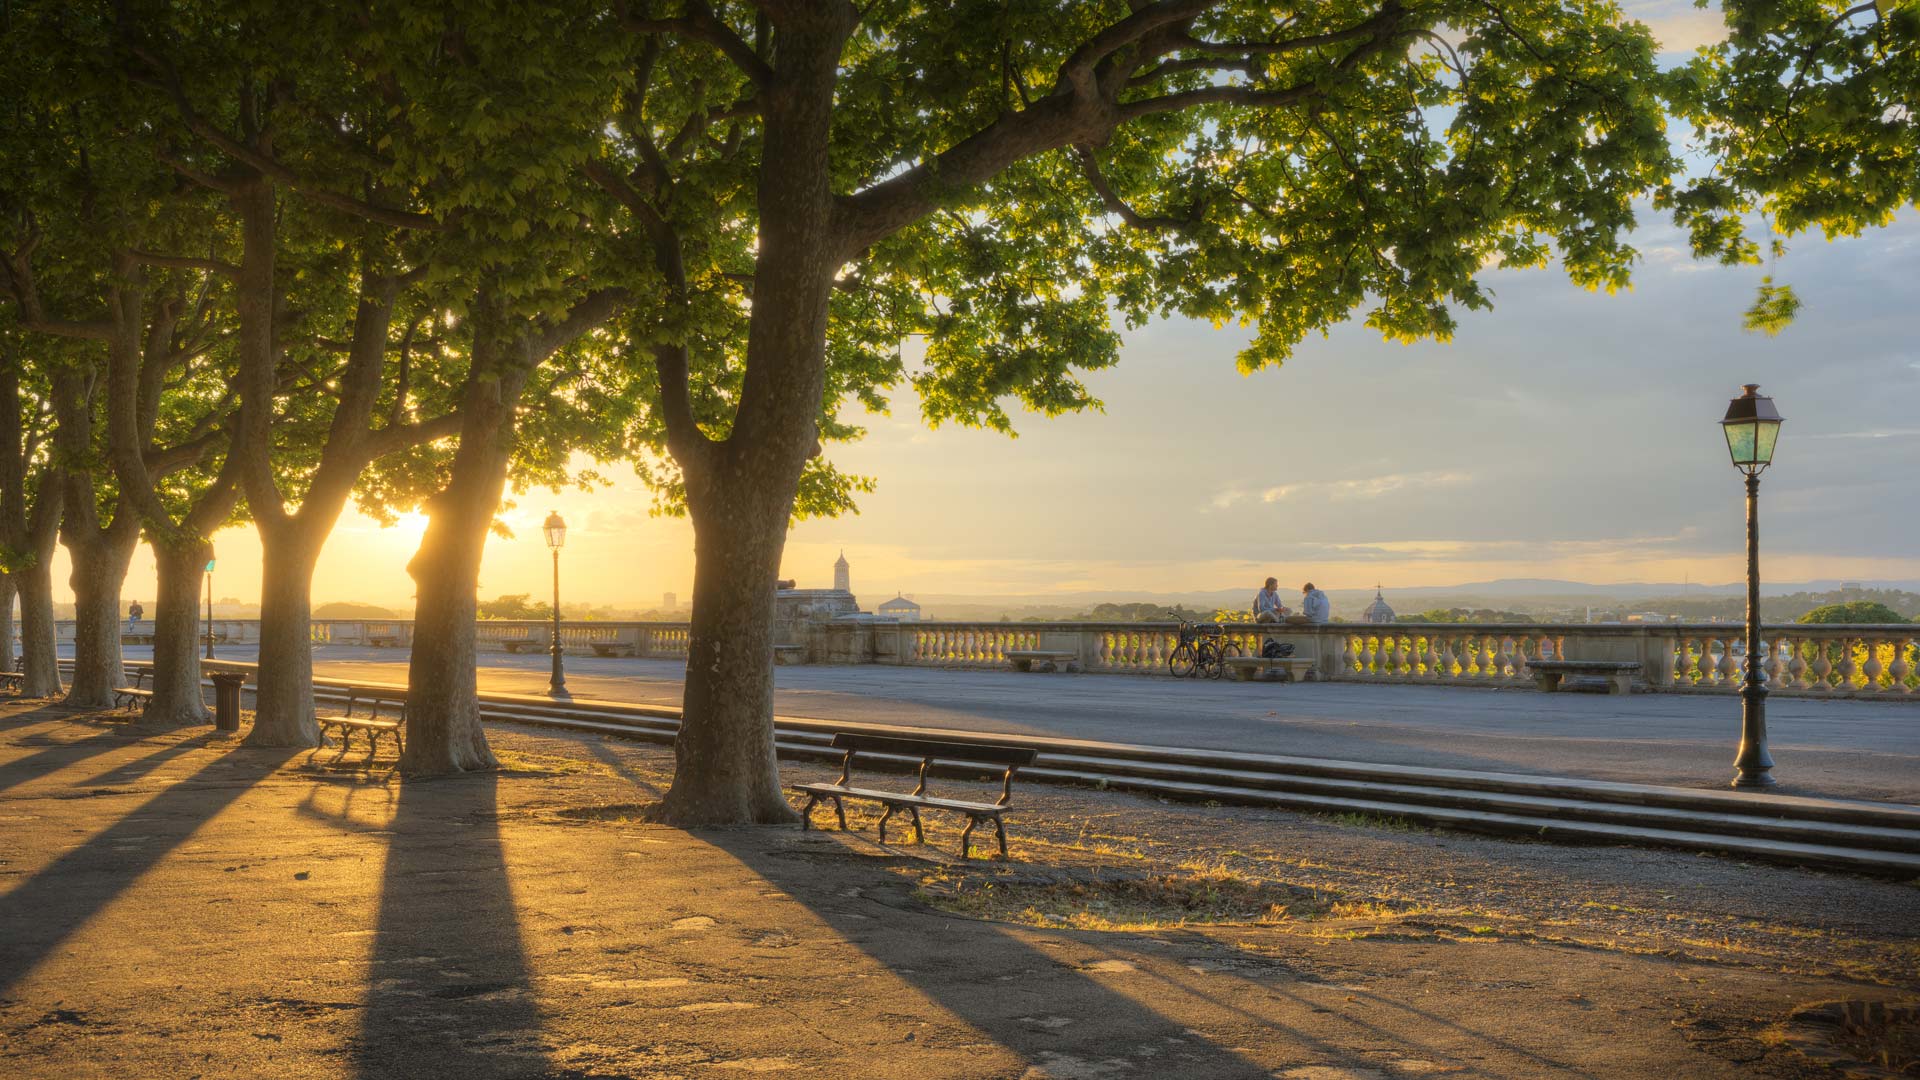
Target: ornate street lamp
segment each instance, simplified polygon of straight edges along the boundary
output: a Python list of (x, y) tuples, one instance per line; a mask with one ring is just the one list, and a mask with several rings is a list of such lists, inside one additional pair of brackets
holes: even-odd
[(1733, 465), (1745, 474), (1747, 494), (1747, 603), (1746, 678), (1742, 691), (1742, 735), (1735, 763), (1738, 772), (1731, 784), (1736, 787), (1765, 787), (1778, 783), (1770, 772), (1774, 764), (1768, 751), (1765, 715), (1766, 688), (1762, 669), (1758, 524), (1759, 475), (1771, 462), (1782, 420), (1771, 398), (1757, 394), (1758, 384), (1745, 384), (1743, 394), (1731, 401), (1722, 423)]
[(211, 576), (216, 564), (212, 547), (210, 546), (208, 559), (205, 566), (206, 575), (205, 579), (206, 601), (205, 658), (209, 660), (214, 659), (214, 634), (212, 620), (212, 597)]
[(555, 511), (550, 513), (543, 526), (546, 542), (552, 552), (553, 562), (553, 617), (550, 649), (552, 668), (549, 696), (556, 699), (571, 700), (564, 681), (560, 623), (559, 554), (565, 542), (567, 526), (559, 514)]

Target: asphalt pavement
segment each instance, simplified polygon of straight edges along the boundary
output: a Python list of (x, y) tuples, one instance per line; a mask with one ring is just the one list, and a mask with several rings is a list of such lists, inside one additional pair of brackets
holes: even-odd
[[(1319, 757), (1382, 763), (1545, 774), (1648, 783), (1717, 786), (1730, 779), (1739, 732), (1739, 700), (1731, 695), (1638, 694), (1627, 696), (1333, 682), (1300, 684), (1213, 682), (1145, 676), (825, 665), (776, 668), (776, 712), (790, 716)], [(1774, 697), (1768, 704), (1775, 772), (1785, 793), (1920, 803), (1920, 703)], [(678, 661), (568, 656), (566, 684), (576, 698), (678, 706), (682, 698), (684, 665)], [(398, 650), (328, 646), (314, 651), (318, 675), (404, 683), (407, 654)], [(483, 690), (543, 694), (549, 682), (549, 657), (486, 652), (480, 657)], [(250, 646), (219, 647), (223, 659), (252, 660)], [(144, 659), (147, 650), (128, 648), (128, 659)]]

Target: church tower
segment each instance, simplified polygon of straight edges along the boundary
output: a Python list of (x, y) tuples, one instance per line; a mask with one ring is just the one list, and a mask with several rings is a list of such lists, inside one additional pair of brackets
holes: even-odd
[(850, 567), (842, 551), (834, 566), (834, 590), (851, 593), (850, 582)]

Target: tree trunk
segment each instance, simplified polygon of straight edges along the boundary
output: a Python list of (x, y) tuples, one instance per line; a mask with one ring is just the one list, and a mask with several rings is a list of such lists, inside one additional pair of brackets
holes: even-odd
[(76, 602), (74, 675), (64, 702), (75, 707), (102, 709), (114, 706), (113, 690), (126, 682), (122, 651), (121, 600), (123, 586), (134, 545), (105, 537), (78, 544), (68, 543), (72, 566), (70, 583)]
[(659, 820), (685, 825), (793, 822), (799, 819), (782, 792), (773, 732), (773, 597), (788, 524), (787, 511), (774, 510), (736, 490), (720, 507), (691, 510), (697, 539), (694, 601), (681, 728), (675, 742), (676, 767), (673, 782), (658, 813)]
[(312, 691), (311, 582), (323, 533), (314, 538), (311, 523), (295, 520), (275, 528), (259, 529), (263, 551), (262, 592), (254, 722), (244, 745), (260, 747), (316, 747), (324, 744), (315, 716)]
[(202, 689), (199, 646), (200, 620), (200, 592), (211, 545), (202, 539), (154, 543), (158, 577), (158, 593), (155, 603), (152, 697), (145, 708), (146, 721), (174, 726), (211, 723)]
[[(498, 767), (479, 719), (475, 650), (477, 581), (485, 543), (504, 488), (514, 437), (514, 409), (533, 363), (528, 355), (502, 355), (501, 342), (476, 329), (474, 368), (463, 393), (460, 443), (446, 488), (429, 501), (430, 522), (420, 548), (406, 569), (416, 582), (416, 610), (409, 666), (407, 737), (399, 768), (405, 776), (430, 776)], [(484, 314), (476, 319), (476, 327), (486, 324)]]
[(57, 665), (57, 636), (54, 617), (49, 560), (41, 558), (34, 565), (14, 574), (20, 603), (21, 665), (23, 676), (21, 695), (25, 697), (46, 698), (59, 696), (62, 686)]
[(14, 604), (17, 586), (12, 574), (0, 573), (0, 671), (11, 672), (18, 671), (13, 645), (16, 629), (14, 613)]
[(479, 715), (475, 650), (476, 591), (480, 560), (498, 497), (499, 482), (494, 483), (495, 500), (483, 506), (457, 496), (458, 480), (433, 502), (429, 524), (418, 552), (407, 568), (416, 581), (416, 605), (408, 673), (408, 723), (399, 771), (410, 778), (495, 768), (498, 763), (487, 742)]

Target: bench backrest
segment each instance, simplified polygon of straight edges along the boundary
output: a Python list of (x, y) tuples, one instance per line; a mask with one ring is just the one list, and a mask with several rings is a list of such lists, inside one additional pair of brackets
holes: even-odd
[(832, 746), (846, 751), (840, 782), (843, 787), (849, 783), (856, 754), (864, 752), (921, 759), (917, 785), (912, 795), (925, 795), (930, 768), (935, 761), (972, 764), (1003, 765), (1002, 789), (998, 805), (1005, 806), (1010, 802), (1012, 781), (1018, 768), (1033, 761), (1037, 752), (1031, 748), (837, 732), (834, 736)]
[(959, 762), (1022, 766), (1032, 763), (1037, 752), (1030, 748), (990, 744), (929, 740), (839, 732), (834, 735), (832, 745), (839, 749)]

